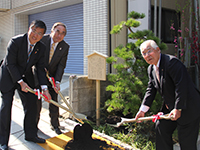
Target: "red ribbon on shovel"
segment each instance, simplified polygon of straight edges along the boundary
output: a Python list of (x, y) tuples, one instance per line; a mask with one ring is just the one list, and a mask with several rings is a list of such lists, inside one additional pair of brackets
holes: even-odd
[(53, 87), (56, 87), (55, 80), (53, 77), (49, 77), (49, 80), (52, 84), (53, 82)]
[(159, 117), (165, 113), (162, 112), (160, 112), (155, 115), (153, 115), (154, 117), (152, 121), (153, 122), (155, 123), (157, 120), (162, 119)]
[[(34, 89), (35, 94), (34, 92), (34, 94), (39, 97), (37, 98), (40, 99), (41, 99), (41, 94), (45, 99), (44, 100), (48, 102), (49, 102), (48, 99), (48, 97), (39, 91), (40, 90)], [(48, 100), (45, 100), (46, 99)]]

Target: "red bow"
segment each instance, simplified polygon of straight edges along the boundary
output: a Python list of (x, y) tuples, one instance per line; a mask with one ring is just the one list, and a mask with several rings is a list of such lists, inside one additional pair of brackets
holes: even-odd
[(56, 87), (55, 83), (55, 79), (53, 77), (49, 77), (49, 81), (52, 82), (54, 87)]
[(34, 89), (36, 97), (37, 95), (39, 100), (40, 99), (41, 99), (40, 95), (44, 97), (46, 100), (47, 98), (47, 100), (49, 103), (48, 98), (48, 97), (39, 91), (40, 90)]
[(163, 115), (163, 112), (159, 112), (158, 114), (152, 116), (154, 116), (154, 117), (152, 121), (155, 123), (156, 121), (160, 119), (160, 115)]

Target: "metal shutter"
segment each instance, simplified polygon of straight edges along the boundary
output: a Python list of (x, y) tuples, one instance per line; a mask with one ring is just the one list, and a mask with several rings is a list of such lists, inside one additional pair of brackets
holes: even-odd
[(45, 22), (45, 23), (47, 27), (47, 34), (50, 33), (51, 28), (54, 23), (57, 22), (63, 22), (67, 27), (67, 34), (64, 39), (70, 46), (67, 63), (65, 70), (65, 73), (74, 74), (83, 74), (83, 25), (83, 3), (78, 3), (80, 4), (77, 4), (52, 10), (47, 11), (30, 15), (29, 16), (29, 24), (30, 24), (32, 20), (39, 19)]

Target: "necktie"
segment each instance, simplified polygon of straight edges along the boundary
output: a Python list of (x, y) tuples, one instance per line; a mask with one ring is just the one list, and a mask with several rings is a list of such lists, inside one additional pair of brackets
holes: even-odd
[(159, 82), (160, 82), (159, 73), (159, 67), (156, 66), (156, 76)]
[(50, 50), (49, 60), (49, 64), (50, 63), (54, 53), (54, 49), (55, 43), (53, 43)]
[(29, 62), (30, 56), (32, 52), (32, 49), (34, 45), (32, 44), (31, 43), (28, 51), (28, 53), (27, 64)]

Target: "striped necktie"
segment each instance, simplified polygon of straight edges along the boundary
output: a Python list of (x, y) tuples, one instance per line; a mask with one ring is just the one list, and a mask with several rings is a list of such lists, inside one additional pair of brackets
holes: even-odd
[(29, 49), (28, 53), (27, 64), (29, 62), (31, 53), (32, 53), (33, 49), (32, 49), (34, 45), (32, 44), (31, 43)]
[(49, 60), (49, 64), (50, 63), (54, 53), (54, 49), (55, 43), (53, 43), (50, 50)]

